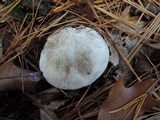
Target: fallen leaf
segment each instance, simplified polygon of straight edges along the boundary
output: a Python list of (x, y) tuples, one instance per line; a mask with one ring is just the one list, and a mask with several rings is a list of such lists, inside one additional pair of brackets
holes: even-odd
[(65, 101), (61, 101), (63, 100), (59, 101), (53, 101), (48, 105), (42, 105), (46, 107), (44, 108), (48, 110), (46, 111), (45, 111), (42, 109), (40, 109), (40, 120), (52, 120), (54, 119), (50, 116), (49, 115), (47, 112), (48, 111), (53, 111), (57, 109), (61, 106), (64, 105)]
[(27, 91), (32, 92), (36, 92), (36, 85), (39, 80), (40, 80), (41, 76), (39, 72), (36, 72), (25, 70), (21, 68), (20, 68), (13, 64), (13, 61), (10, 61), (0, 66), (0, 91), (12, 90), (14, 89)]
[(3, 49), (2, 42), (2, 38), (0, 38), (0, 61), (1, 61), (3, 54)]
[(96, 0), (87, 0), (89, 1), (85, 0), (74, 0), (74, 2), (76, 5), (78, 7), (83, 10), (85, 11), (83, 12), (87, 12), (87, 18), (92, 21), (94, 16), (91, 6), (92, 8), (94, 5), (94, 1)]
[(129, 26), (128, 26), (121, 22), (117, 22), (116, 25), (123, 30), (124, 30), (130, 33), (136, 34), (142, 30), (143, 28), (147, 23), (146, 21), (142, 20), (139, 21), (139, 16), (131, 16), (130, 13), (131, 6), (128, 6), (122, 11), (121, 16), (128, 21), (130, 21), (134, 26), (134, 28), (132, 28)]
[[(1, 25), (3, 23), (4, 23), (12, 17), (8, 15), (7, 16), (0, 20)], [(2, 16), (1, 14), (0, 16)], [(4, 13), (3, 12), (3, 14), (4, 14)]]
[(47, 109), (51, 110), (55, 110), (59, 108), (61, 106), (65, 104), (65, 101), (64, 100), (61, 100), (57, 101), (51, 101), (49, 105), (46, 105)]
[(40, 109), (40, 120), (53, 120), (44, 110)]
[(143, 115), (144, 112), (149, 111), (152, 107), (156, 106), (160, 106), (160, 101), (154, 98), (153, 97), (151, 94), (152, 93), (149, 93), (143, 105), (139, 114), (139, 116)]
[(152, 67), (148, 60), (144, 55), (139, 53), (135, 58), (134, 69), (139, 76), (140, 76), (147, 73), (150, 74)]
[(86, 0), (74, 0), (74, 4), (75, 3), (77, 7), (81, 8), (85, 6), (84, 5), (86, 2)]
[(160, 49), (160, 43), (147, 43), (149, 44), (145, 44), (151, 47), (152, 48), (156, 49)]
[[(132, 86), (128, 88), (125, 87), (123, 83), (123, 82), (125, 75), (124, 73), (122, 76), (115, 84), (112, 88), (110, 92), (108, 97), (102, 105), (99, 112), (98, 119), (99, 120), (122, 120), (126, 119), (127, 120), (132, 120), (134, 117), (136, 109), (137, 111), (137, 106), (139, 103), (135, 101), (141, 100), (140, 99), (141, 98), (146, 95), (146, 100), (145, 98), (144, 103), (142, 106), (141, 111), (140, 109), (140, 114), (142, 114), (147, 110), (154, 106), (155, 105), (160, 104), (160, 101), (158, 101), (155, 99), (154, 99), (149, 95), (147, 95), (147, 94), (152, 87), (157, 83), (157, 80), (150, 78), (141, 82), (138, 81), (137, 83)], [(128, 104), (128, 106), (121, 110), (117, 110), (119, 109), (124, 107), (122, 106), (126, 106)], [(129, 104), (127, 103), (130, 103), (130, 106)], [(139, 100), (138, 98), (139, 97)], [(132, 104), (133, 103), (135, 104)], [(115, 111), (117, 112), (114, 112)]]
[(119, 64), (120, 58), (119, 54), (118, 53), (113, 45), (113, 44), (110, 43), (109, 45), (110, 53), (111, 53), (109, 59), (110, 62), (115, 66), (117, 66)]
[[(64, 100), (58, 100), (60, 101), (51, 99), (50, 98), (50, 94), (52, 91), (54, 96), (55, 96), (60, 93), (58, 91), (58, 88), (57, 91), (54, 87), (53, 89), (50, 89), (49, 91), (45, 91), (46, 95), (44, 97), (43, 94), (45, 92), (41, 92), (43, 93), (38, 95), (37, 94), (33, 95), (31, 95), (27, 93), (25, 93), (25, 94), (31, 102), (32, 101), (40, 110), (40, 114), (41, 120), (59, 120), (55, 112), (53, 111), (56, 110), (61, 106), (64, 105), (66, 101)], [(47, 99), (49, 100), (44, 100), (47, 101), (46, 104), (43, 99)], [(47, 97), (47, 93), (49, 95), (49, 97)], [(49, 94), (48, 93), (49, 92)]]

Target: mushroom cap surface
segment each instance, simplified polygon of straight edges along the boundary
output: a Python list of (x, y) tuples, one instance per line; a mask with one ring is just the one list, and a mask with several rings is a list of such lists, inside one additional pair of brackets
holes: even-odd
[(100, 34), (96, 31), (95, 30), (88, 27), (74, 28), (70, 27), (66, 27), (53, 33), (48, 37), (40, 56), (40, 69), (43, 73), (43, 75), (48, 82), (52, 85), (58, 88), (70, 90), (78, 89), (84, 87), (93, 83), (96, 79), (100, 77), (105, 70), (108, 64), (109, 58), (109, 52), (108, 47), (106, 43)]

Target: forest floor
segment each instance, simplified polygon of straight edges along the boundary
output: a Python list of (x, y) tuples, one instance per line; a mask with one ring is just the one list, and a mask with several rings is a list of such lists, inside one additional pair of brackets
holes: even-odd
[[(0, 120), (74, 120), (125, 120), (123, 119), (130, 120), (160, 120), (160, 1), (158, 0), (102, 0), (18, 0), (5, 0), (0, 2)], [(68, 26), (71, 27), (87, 26), (92, 28), (99, 32), (102, 35), (109, 47), (110, 53), (110, 58), (109, 63), (104, 73), (92, 84), (83, 88), (75, 90), (65, 90), (56, 88), (47, 83), (40, 70), (39, 65), (40, 54), (47, 39), (50, 34), (57, 30)]]

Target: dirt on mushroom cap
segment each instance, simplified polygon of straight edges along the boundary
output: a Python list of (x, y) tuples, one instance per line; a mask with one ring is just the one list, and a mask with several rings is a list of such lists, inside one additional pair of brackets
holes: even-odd
[(67, 89), (76, 89), (81, 88), (90, 84), (96, 80), (104, 71), (107, 66), (109, 57), (109, 51), (107, 45), (100, 34), (94, 30), (90, 28), (86, 27), (80, 28), (74, 28), (68, 27), (61, 30), (55, 32), (49, 36), (47, 40), (41, 53), (40, 64), (40, 68), (42, 71), (44, 76), (49, 83), (54, 86), (58, 88)]

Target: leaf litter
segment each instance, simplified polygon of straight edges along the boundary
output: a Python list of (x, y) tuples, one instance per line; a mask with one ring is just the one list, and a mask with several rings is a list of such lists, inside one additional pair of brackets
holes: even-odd
[[(151, 94), (151, 90), (153, 89), (155, 85), (158, 81), (154, 79), (150, 78), (141, 82), (138, 82), (131, 86), (132, 87), (126, 88), (124, 85), (124, 80), (125, 74), (123, 74), (123, 76), (115, 83), (110, 92), (108, 97), (105, 102), (101, 106), (98, 118), (98, 120), (103, 120), (107, 119), (112, 120), (127, 120), (136, 119), (138, 115), (142, 115), (144, 112), (148, 110), (152, 107), (158, 105), (160, 105), (160, 101), (156, 100)], [(143, 84), (143, 88), (142, 86)]]
[[(33, 114), (29, 113), (25, 119), (31, 118), (38, 119), (60, 119), (64, 120), (95, 119), (100, 119), (107, 116), (112, 118), (121, 117), (127, 114), (126, 118), (143, 119), (156, 118), (159, 112), (159, 91), (159, 56), (156, 54), (159, 48), (159, 14), (159, 9), (157, 9), (160, 5), (158, 1), (154, 0), (151, 4), (150, 0), (137, 2), (124, 0), (108, 1), (97, 0), (85, 1), (77, 0), (73, 1), (69, 0), (36, 0), (30, 4), (26, 1), (16, 0), (18, 1), (11, 1), (10, 7), (2, 4), (0, 14), (1, 20), (7, 19), (0, 24), (0, 30), (2, 35), (3, 55), (1, 59), (0, 74), (1, 81), (0, 85), (3, 92), (0, 95), (1, 105), (7, 104), (9, 109), (15, 103), (14, 99), (9, 100), (14, 102), (10, 105), (2, 99), (4, 96), (4, 92), (9, 93), (16, 89), (24, 91), (18, 96), (23, 96), (27, 100), (31, 102), (31, 106), (36, 106), (37, 109), (34, 108)], [(40, 75), (38, 64), (40, 52), (41, 51), (46, 40), (46, 37), (55, 30), (67, 26), (75, 27), (80, 25), (84, 25), (95, 28), (104, 38), (110, 47), (110, 64), (102, 76), (94, 83), (90, 86), (79, 90), (71, 91), (56, 90), (48, 84), (45, 81)], [(16, 111), (11, 111), (2, 115), (7, 108), (3, 106), (0, 110), (1, 112), (0, 117), (13, 119), (16, 118), (16, 112), (20, 115), (20, 111)], [(21, 17), (18, 13), (14, 14), (14, 9), (18, 7), (20, 12), (23, 8), (23, 7), (29, 9), (28, 13), (23, 13)], [(128, 71), (125, 78), (122, 74), (126, 71)], [(18, 60), (19, 66), (12, 62)], [(22, 97), (19, 97), (19, 101), (23, 103)], [(21, 119), (24, 114), (17, 117)], [(4, 83), (7, 83), (6, 88), (4, 87)], [(87, 7), (82, 9), (81, 5)], [(139, 71), (141, 67), (143, 72)], [(42, 8), (46, 8), (45, 12)], [(128, 88), (125, 87), (127, 84)], [(32, 81), (33, 79), (37, 81)], [(133, 84), (136, 80), (137, 82)], [(50, 90), (46, 92), (45, 90)], [(146, 112), (151, 112), (147, 114)]]

